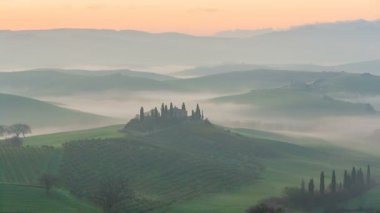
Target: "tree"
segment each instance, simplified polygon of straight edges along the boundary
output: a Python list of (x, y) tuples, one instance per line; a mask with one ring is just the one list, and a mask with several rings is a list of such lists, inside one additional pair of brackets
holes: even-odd
[(31, 133), (31, 129), (29, 125), (25, 124), (16, 124), (9, 126), (7, 129), (7, 133), (9, 134), (13, 134), (17, 137), (20, 137), (21, 134), (24, 138), (26, 136), (24, 135)]
[(144, 114), (144, 109), (142, 106), (140, 109), (140, 119), (141, 121), (144, 120), (145, 115)]
[(349, 189), (349, 176), (347, 170), (344, 171), (343, 187), (343, 188), (347, 190)]
[(367, 166), (367, 167), (366, 182), (367, 186), (371, 185), (371, 172), (370, 165)]
[(38, 180), (39, 184), (45, 188), (47, 194), (49, 194), (51, 188), (57, 184), (58, 183), (58, 179), (55, 175), (47, 173), (45, 173), (40, 176)]
[(357, 173), (357, 182), (361, 189), (364, 185), (364, 175), (362, 169), (363, 168), (359, 168), (358, 172)]
[(314, 193), (314, 182), (313, 178), (311, 179), (310, 180), (308, 186), (308, 191), (310, 195), (313, 195)]
[(170, 117), (173, 117), (174, 113), (174, 108), (172, 103), (170, 103), (170, 107), (169, 111)]
[(247, 209), (247, 213), (280, 213), (284, 212), (282, 208), (278, 208), (270, 206), (264, 203), (262, 203), (258, 205), (249, 209), (248, 211)]
[(324, 172), (321, 172), (320, 177), (320, 194), (322, 194), (322, 196), (325, 192), (325, 187), (324, 178), (325, 180)]
[(98, 205), (102, 208), (105, 213), (109, 213), (113, 211), (118, 204), (119, 206), (123, 202), (134, 197), (133, 191), (129, 189), (128, 183), (125, 179), (121, 178), (117, 178), (110, 176), (100, 181), (94, 192), (92, 196), (92, 200)]
[(337, 185), (335, 171), (334, 169), (332, 173), (331, 187), (331, 191), (332, 193), (336, 193)]
[(0, 126), (0, 137), (3, 137), (6, 133), (6, 127), (1, 125)]
[(199, 105), (200, 104), (197, 104), (195, 114), (195, 118), (196, 120), (200, 120), (201, 118), (201, 111)]
[(154, 116), (155, 120), (158, 120), (159, 118), (159, 113), (157, 107), (155, 107), (154, 110)]
[(161, 117), (164, 118), (165, 116), (165, 107), (164, 103), (162, 103), (161, 108)]
[(181, 109), (185, 111), (186, 111), (186, 108), (185, 103), (182, 103), (182, 108)]
[(305, 182), (306, 181), (302, 180), (301, 185), (301, 192), (304, 194), (306, 191), (305, 186)]
[(357, 168), (353, 167), (351, 173), (351, 186), (355, 187), (356, 185), (356, 180), (357, 174), (356, 173), (356, 169)]

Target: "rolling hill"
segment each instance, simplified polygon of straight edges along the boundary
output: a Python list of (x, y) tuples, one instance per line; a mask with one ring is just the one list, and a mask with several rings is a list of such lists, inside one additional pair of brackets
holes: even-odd
[(210, 102), (221, 103), (233, 103), (251, 106), (251, 110), (243, 112), (244, 113), (254, 115), (266, 115), (276, 117), (276, 116), (297, 118), (319, 116), (331, 116), (354, 115), (374, 115), (377, 113), (370, 104), (352, 103), (334, 99), (317, 91), (310, 88), (297, 88), (287, 87), (289, 88), (284, 88), (261, 90), (254, 90), (244, 94), (221, 97), (213, 99)]
[(281, 70), (259, 69), (260, 70), (255, 70), (231, 72), (206, 76), (187, 79), (180, 79), (168, 82), (176, 85), (180, 85), (188, 90), (212, 92), (224, 92), (228, 93), (235, 92), (248, 91), (253, 89), (257, 89), (278, 88), (289, 85), (292, 83), (303, 83), (312, 82), (318, 79), (324, 79), (347, 74), (343, 73), (331, 72), (311, 72), (295, 71)]
[[(80, 94), (106, 92), (114, 91), (112, 92), (149, 91), (178, 90), (178, 89), (161, 81), (139, 77), (136, 76), (146, 76), (150, 74), (143, 73), (139, 74), (123, 71), (114, 71), (109, 74), (106, 71), (102, 72), (88, 72), (82, 71), (77, 74), (75, 71), (67, 71), (63, 72), (51, 70), (41, 71), (8, 72), (4, 72), (0, 73), (0, 90), (7, 93), (37, 96), (48, 96)], [(155, 76), (154, 78), (163, 78), (165, 77)]]
[(40, 129), (48, 129), (52, 130), (57, 129), (62, 129), (85, 128), (114, 123), (116, 119), (96, 115), (78, 111), (62, 108), (49, 103), (29, 98), (19, 96), (0, 93), (0, 123), (3, 125), (10, 125), (16, 123), (25, 123), (30, 125), (33, 130)]

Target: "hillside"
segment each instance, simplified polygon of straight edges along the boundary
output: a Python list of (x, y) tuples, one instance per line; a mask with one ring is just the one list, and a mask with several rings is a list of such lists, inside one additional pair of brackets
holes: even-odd
[(161, 81), (138, 77), (136, 76), (146, 76), (143, 74), (139, 75), (135, 74), (131, 75), (124, 72), (113, 72), (109, 74), (104, 72), (99, 72), (100, 74), (89, 72), (81, 72), (78, 74), (70, 71), (62, 72), (47, 70), (49, 71), (35, 71), (13, 72), (0, 73), (0, 90), (7, 93), (37, 96), (48, 96), (80, 94), (106, 92), (119, 92), (144, 91), (152, 91), (173, 90), (177, 89)]
[(380, 76), (372, 75), (373, 74), (364, 73), (366, 74), (346, 75), (334, 76), (334, 77), (316, 81), (310, 86), (321, 91), (332, 93), (336, 93), (349, 94), (367, 96), (376, 96), (380, 95)]
[(0, 123), (3, 125), (10, 125), (16, 123), (25, 123), (30, 125), (34, 129), (51, 129), (49, 130), (66, 128), (67, 129), (92, 127), (107, 124), (113, 123), (114, 119), (78, 111), (71, 110), (59, 107), (52, 104), (29, 98), (18, 96), (0, 93), (0, 115), (1, 119)]
[(221, 97), (210, 100), (211, 102), (220, 103), (231, 103), (242, 104), (250, 106), (252, 110), (243, 112), (244, 113), (252, 115), (260, 115), (264, 114), (270, 116), (282, 116), (296, 118), (302, 117), (325, 116), (359, 115), (374, 115), (377, 113), (370, 104), (353, 103), (337, 100), (309, 88), (291, 88), (285, 88), (262, 90), (254, 90), (244, 94)]
[(137, 71), (126, 69), (121, 69), (109, 70), (105, 69), (103, 70), (99, 70), (67, 69), (54, 69), (50, 68), (52, 69), (41, 69), (29, 70), (25, 70), (25, 72), (32, 71), (32, 72), (37, 71), (44, 71), (57, 72), (71, 74), (75, 75), (96, 76), (103, 76), (119, 74), (124, 76), (140, 78), (144, 78), (158, 81), (171, 80), (175, 79), (176, 78), (170, 76), (156, 73), (141, 71)]
[(258, 70), (254, 70), (231, 72), (200, 77), (170, 81), (169, 82), (183, 87), (190, 90), (214, 92), (238, 92), (246, 90), (258, 89), (277, 88), (289, 85), (293, 82), (298, 83), (305, 83), (314, 81), (318, 79), (332, 78), (333, 77), (347, 74), (343, 73), (331, 72), (308, 72), (298, 71), (280, 70), (260, 69)]

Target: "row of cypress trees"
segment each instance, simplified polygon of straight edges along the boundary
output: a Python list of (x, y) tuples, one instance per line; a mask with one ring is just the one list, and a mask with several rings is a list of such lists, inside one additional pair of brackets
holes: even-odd
[[(371, 178), (371, 169), (369, 164), (367, 167), (366, 175), (365, 176), (361, 167), (358, 171), (354, 166), (350, 173), (346, 170), (344, 171), (343, 182), (338, 183), (336, 178), (336, 174), (335, 170), (332, 171), (331, 182), (329, 186), (329, 191), (326, 190), (325, 181), (325, 174), (323, 171), (320, 173), (319, 190), (319, 194), (322, 195), (326, 194), (328, 192), (332, 194), (342, 191), (346, 191), (351, 192), (360, 191), (369, 188), (373, 184)], [(313, 195), (316, 193), (314, 180), (315, 179), (311, 178), (308, 183), (308, 187), (307, 192), (308, 194)], [(304, 179), (301, 184), (301, 190), (303, 193), (307, 193)]]
[[(160, 113), (159, 112), (157, 107), (151, 110), (151, 117), (152, 117), (157, 120), (160, 119), (164, 120), (173, 118), (177, 118), (175, 116), (174, 110), (175, 108), (173, 104), (174, 103), (170, 103), (169, 108), (167, 104), (162, 103)], [(204, 119), (203, 110), (202, 112), (200, 108), (198, 103), (195, 110), (196, 111), (192, 110), (190, 118), (194, 120), (202, 120)], [(144, 120), (145, 118), (144, 108), (142, 106), (140, 109), (140, 120)], [(185, 113), (185, 118), (187, 118), (187, 112), (185, 103), (182, 103), (181, 110)]]

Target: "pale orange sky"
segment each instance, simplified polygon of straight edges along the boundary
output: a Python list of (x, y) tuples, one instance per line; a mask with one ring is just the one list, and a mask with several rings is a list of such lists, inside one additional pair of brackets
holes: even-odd
[(27, 29), (75, 28), (120, 29), (132, 29), (153, 32), (179, 32), (202, 35), (212, 34), (218, 31), (236, 29), (250, 29), (271, 27), (278, 28), (284, 28), (295, 25), (319, 22), (329, 22), (345, 20), (362, 19), (374, 20), (380, 18), (380, 0), (0, 0), (0, 29), (10, 29), (14, 30)]

